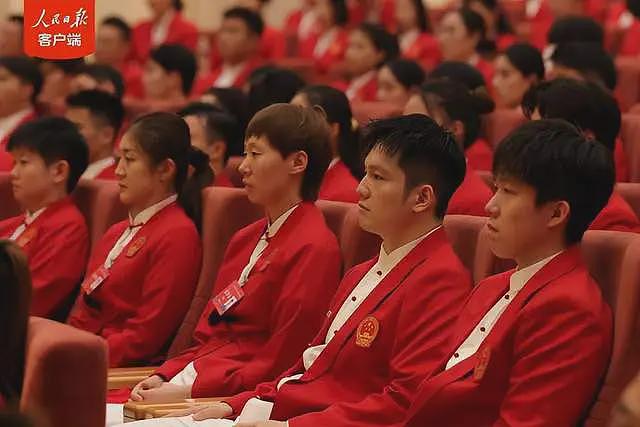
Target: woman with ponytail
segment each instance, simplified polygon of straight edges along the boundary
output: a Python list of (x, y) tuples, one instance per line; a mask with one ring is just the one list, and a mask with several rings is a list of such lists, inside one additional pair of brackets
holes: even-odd
[(154, 113), (137, 119), (122, 138), (120, 148), (122, 155), (115, 172), (120, 188), (120, 200), (129, 210), (129, 219), (112, 226), (98, 243), (90, 259), (80, 294), (68, 321), (73, 326), (98, 334), (107, 340), (111, 367), (147, 364), (159, 361), (189, 307), (201, 266), (201, 245), (198, 231), (201, 225), (201, 190), (212, 183), (213, 175), (205, 155), (196, 153), (191, 146), (188, 126), (181, 117), (168, 113)]
[(298, 92), (291, 103), (307, 108), (318, 106), (324, 110), (330, 131), (330, 145), (332, 153), (332, 160), (321, 184), (318, 199), (357, 203), (359, 199), (356, 189), (360, 180), (363, 175), (358, 136), (348, 99), (344, 93), (332, 87), (319, 85), (307, 87)]
[(485, 206), (492, 196), (492, 192), (475, 171), (468, 154), (470, 149), (476, 142), (481, 123), (480, 116), (493, 110), (494, 104), (482, 86), (471, 91), (462, 83), (446, 79), (429, 80), (422, 85), (420, 92), (411, 97), (405, 108), (405, 114), (418, 113), (424, 114), (435, 120), (438, 124), (451, 132), (459, 145), (465, 152), (467, 159), (467, 167), (464, 181), (453, 195), (448, 204), (447, 214), (460, 214), (482, 216), (486, 215)]

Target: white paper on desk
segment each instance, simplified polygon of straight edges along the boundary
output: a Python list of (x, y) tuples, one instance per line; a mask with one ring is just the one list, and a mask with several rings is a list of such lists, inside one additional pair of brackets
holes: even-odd
[(273, 407), (273, 403), (264, 401), (256, 398), (251, 398), (245, 404), (239, 416), (236, 420), (236, 423), (242, 422), (245, 423), (252, 423), (264, 421), (268, 421), (270, 417)]
[(123, 410), (124, 406), (123, 404), (106, 404), (106, 427), (116, 426), (124, 422)]

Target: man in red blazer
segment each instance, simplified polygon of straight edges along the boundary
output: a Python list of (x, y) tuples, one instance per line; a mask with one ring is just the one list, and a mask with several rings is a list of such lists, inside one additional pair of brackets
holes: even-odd
[(114, 144), (119, 134), (124, 115), (124, 110), (120, 99), (115, 96), (99, 90), (88, 90), (79, 92), (68, 97), (67, 104), (66, 118), (75, 124), (87, 143), (89, 150), (89, 165), (81, 177), (85, 179), (106, 179), (115, 180), (116, 161), (114, 157)]
[(13, 240), (24, 250), (28, 258), (33, 284), (31, 311), (32, 315), (64, 320), (83, 275), (89, 248), (89, 236), (84, 218), (68, 196), (87, 166), (88, 150), (85, 143), (73, 124), (64, 118), (43, 118), (20, 126), (9, 139), (8, 148), (15, 163), (11, 173), (14, 198), (26, 212), (22, 215), (0, 222), (0, 238)]
[(9, 172), (12, 167), (12, 158), (6, 150), (6, 146), (10, 135), (18, 126), (36, 118), (34, 106), (43, 84), (43, 78), (36, 63), (28, 57), (0, 57), (0, 172)]
[(475, 287), (455, 325), (452, 346), (435, 373), (422, 383), (404, 423), (406, 427), (440, 426), (461, 427), (472, 426), (570, 426), (579, 424), (593, 399), (609, 361), (612, 341), (612, 315), (599, 289), (583, 262), (578, 245), (584, 232), (611, 195), (614, 182), (613, 162), (606, 148), (597, 142), (588, 140), (572, 125), (560, 120), (543, 120), (524, 124), (498, 146), (494, 160), (497, 191), (487, 208), (490, 215), (487, 226), (492, 250), (498, 257), (515, 259), (518, 269), (487, 278)]
[(359, 222), (364, 229), (380, 235), (383, 241), (379, 256), (352, 269), (345, 276), (329, 310), (323, 326), (293, 367), (282, 374), (277, 380), (260, 384), (255, 390), (239, 394), (204, 409), (198, 409), (192, 419), (180, 419), (187, 425), (205, 418), (239, 417), (237, 426), (381, 426), (392, 425), (402, 420), (417, 384), (432, 370), (447, 351), (450, 328), (470, 288), (469, 274), (461, 264), (448, 242), (441, 224), (449, 197), (462, 180), (464, 172), (464, 156), (454, 141), (432, 120), (419, 114), (374, 122), (368, 127), (365, 142), (369, 148), (365, 163), (366, 175), (360, 185)]

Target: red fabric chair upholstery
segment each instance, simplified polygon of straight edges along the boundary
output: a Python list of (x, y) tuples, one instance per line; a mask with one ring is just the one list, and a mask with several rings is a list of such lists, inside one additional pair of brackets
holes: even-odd
[(629, 169), (629, 176), (630, 182), (640, 182), (640, 115), (634, 114), (623, 114), (621, 130), (620, 134), (624, 150), (627, 158)]
[(18, 215), (20, 212), (20, 208), (14, 198), (11, 184), (10, 179), (10, 174), (6, 173), (0, 173), (0, 220), (12, 217)]
[(402, 109), (397, 106), (397, 105), (385, 102), (374, 101), (372, 102), (353, 102), (351, 105), (353, 116), (360, 126), (364, 126), (371, 120), (387, 118), (402, 115)]
[(640, 100), (640, 62), (635, 58), (623, 57), (619, 57), (615, 60), (618, 78), (615, 93), (617, 99), (618, 99), (621, 111), (627, 111)]
[[(346, 218), (350, 211), (357, 208), (354, 204), (350, 203), (332, 201), (322, 200), (318, 200), (316, 203), (317, 207), (322, 211), (327, 225), (336, 236), (340, 244), (343, 260), (346, 254), (344, 251), (345, 247), (342, 241), (344, 237), (344, 233)], [(343, 270), (345, 267), (343, 263)]]
[(502, 140), (512, 131), (519, 126), (527, 121), (523, 114), (519, 109), (515, 110), (511, 109), (500, 109), (484, 116), (482, 126), (482, 134), (490, 145), (495, 149)]
[(99, 180), (82, 180), (78, 184), (72, 195), (74, 201), (85, 218), (90, 234), (92, 249), (110, 226), (127, 218), (127, 208), (120, 202), (119, 195), (119, 189), (117, 183), (113, 181)]
[(584, 236), (582, 246), (583, 255), (591, 274), (599, 284), (605, 299), (611, 307), (614, 315), (614, 340), (611, 361), (603, 385), (591, 410), (586, 427), (606, 426), (611, 409), (619, 397), (625, 385), (632, 379), (640, 360), (638, 349), (640, 310), (640, 239), (636, 234), (611, 231), (588, 231)]
[(42, 418), (43, 424), (52, 427), (103, 427), (105, 423), (105, 405), (107, 365), (107, 348), (104, 340), (94, 335), (50, 320), (35, 317), (30, 319), (27, 341), (27, 351), (25, 365), (25, 375), (20, 405), (23, 412), (30, 413)]
[(203, 192), (203, 229), (202, 233), (203, 247), (203, 261), (202, 268), (192, 303), (178, 332), (170, 348), (168, 357), (175, 355), (190, 345), (193, 332), (200, 316), (210, 298), (213, 285), (227, 246), (231, 238), (237, 231), (262, 217), (263, 213), (260, 207), (251, 203), (246, 196), (246, 192), (242, 189), (217, 187), (208, 187)]
[(444, 219), (444, 228), (455, 252), (465, 266), (470, 272), (474, 272), (474, 265), (476, 249), (478, 238), (481, 231), (485, 226), (487, 217), (480, 217), (464, 215), (447, 215)]
[(639, 218), (640, 216), (640, 183), (617, 183), (615, 189), (615, 191), (623, 197), (625, 201), (629, 204)]

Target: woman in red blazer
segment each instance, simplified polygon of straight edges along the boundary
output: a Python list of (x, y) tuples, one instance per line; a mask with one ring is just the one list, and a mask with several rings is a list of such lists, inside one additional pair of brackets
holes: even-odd
[(482, 53), (491, 57), (497, 53), (502, 52), (518, 40), (512, 27), (502, 9), (496, 0), (464, 0), (464, 6), (467, 7), (481, 15), (485, 23), (486, 29), (486, 39), (480, 44), (479, 49)]
[[(139, 118), (125, 134), (120, 145), (122, 156), (116, 170), (122, 203), (129, 208), (129, 219), (113, 225), (98, 243), (90, 259), (80, 295), (68, 320), (69, 325), (98, 334), (106, 340), (109, 348), (109, 362), (112, 367), (151, 364), (160, 360), (190, 305), (201, 265), (201, 244), (198, 232), (200, 224), (200, 189), (211, 182), (212, 174), (206, 157), (192, 155), (188, 127), (184, 120), (170, 113), (155, 113)], [(195, 169), (192, 175), (187, 177), (190, 165)]]
[(183, 7), (182, 0), (149, 0), (149, 4), (152, 14), (152, 19), (138, 24), (133, 28), (131, 44), (131, 56), (138, 62), (143, 65), (146, 61), (152, 48), (164, 44), (179, 44), (194, 52), (196, 48), (198, 37), (198, 29), (196, 25), (184, 18), (181, 12)]
[(497, 104), (502, 108), (513, 109), (520, 110), (520, 106), (524, 95), (531, 86), (544, 79), (545, 73), (545, 69), (543, 59), (539, 50), (530, 44), (524, 43), (516, 43), (505, 50), (502, 54), (498, 56), (495, 62), (495, 74), (492, 82), (486, 83), (493, 86)]
[(330, 139), (332, 154), (332, 160), (321, 184), (318, 199), (357, 203), (359, 199), (356, 189), (363, 174), (360, 154), (358, 133), (355, 128), (350, 105), (344, 93), (334, 88), (327, 86), (309, 86), (298, 92), (290, 103), (309, 108), (316, 105), (322, 107), (330, 127)]
[(397, 0), (395, 7), (397, 34), (399, 41), (400, 49), (403, 57), (419, 62), (425, 69), (430, 70), (436, 66), (441, 60), (442, 55), (437, 40), (431, 33), (429, 18), (427, 10), (422, 0)]
[(395, 105), (399, 111), (403, 110), (409, 99), (419, 88), (425, 78), (425, 73), (421, 66), (415, 61), (406, 59), (394, 59), (386, 63), (378, 72), (378, 81), (377, 100), (387, 103)]
[(313, 30), (306, 37), (298, 39), (298, 55), (303, 58), (309, 58), (313, 59), (319, 72), (326, 72), (341, 62), (344, 58), (348, 42), (348, 34), (345, 28), (348, 20), (348, 11), (344, 0), (318, 0), (315, 6), (315, 25)]

